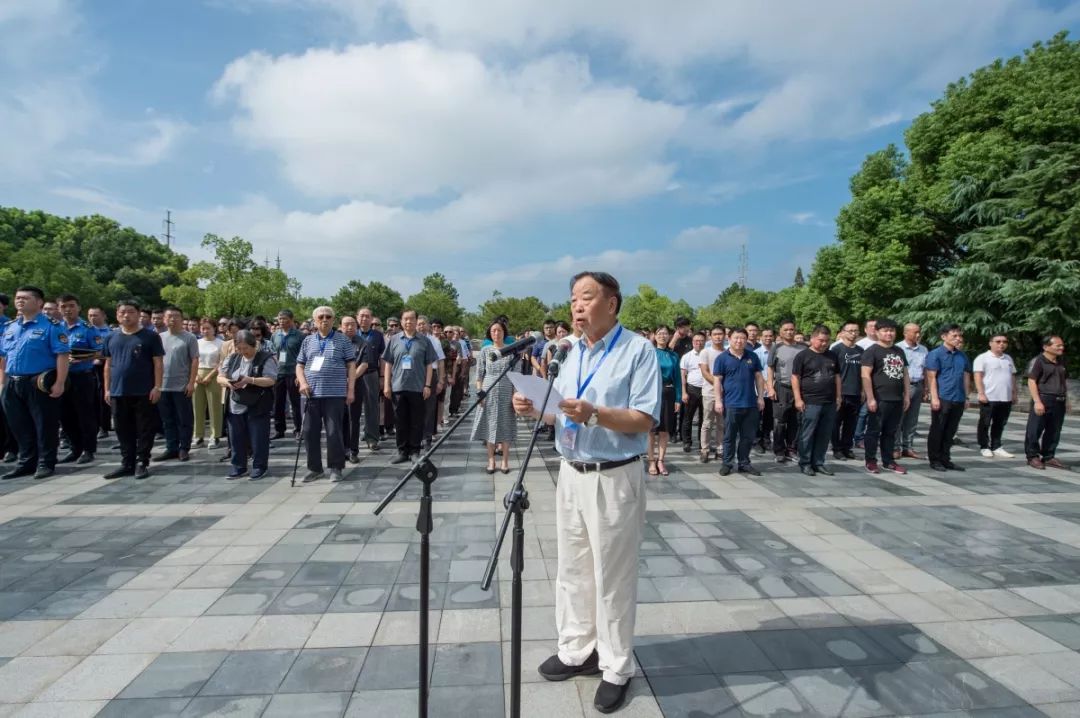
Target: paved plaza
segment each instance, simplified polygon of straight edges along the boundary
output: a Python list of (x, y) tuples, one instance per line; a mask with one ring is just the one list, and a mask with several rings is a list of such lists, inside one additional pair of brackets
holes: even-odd
[[(912, 474), (868, 476), (856, 461), (836, 464), (836, 476), (808, 478), (761, 455), (762, 477), (727, 476), (675, 448), (669, 477), (649, 477), (648, 523), (641, 554), (636, 653), (640, 667), (623, 716), (991, 716), (1009, 718), (1080, 715), (1080, 473), (1030, 470), (1022, 460), (983, 460), (974, 449), (974, 411), (967, 412), (954, 457), (968, 472), (936, 474), (923, 462), (907, 462)], [(296, 444), (284, 440), (272, 452), (270, 477), (260, 482), (227, 482), (220, 451), (195, 450), (192, 462), (153, 466), (150, 480), (106, 482), (99, 475), (118, 464), (117, 452), (100, 452), (107, 464), (37, 482), (25, 479), (0, 483), (0, 716), (415, 716), (419, 545), (414, 525), (419, 484), (414, 481), (380, 519), (371, 510), (403, 473), (386, 449), (347, 469), (345, 483), (288, 486)], [(431, 716), (503, 717), (508, 696), (510, 587), (506, 545), (497, 590), (485, 593), (479, 585), (512, 476), (485, 474), (484, 447), (467, 441), (465, 431), (440, 454), (433, 537)], [(523, 714), (551, 718), (595, 715), (591, 702), (599, 677), (549, 684), (534, 669), (555, 647), (552, 577), (555, 571), (554, 494), (557, 459), (546, 443), (527, 473), (532, 506), (526, 517), (523, 673)], [(1059, 454), (1066, 463), (1080, 463), (1080, 432), (1069, 418)], [(1022, 455), (1023, 416), (1016, 416), (1006, 432), (1006, 447)], [(525, 425), (513, 454), (517, 465), (525, 446)]]

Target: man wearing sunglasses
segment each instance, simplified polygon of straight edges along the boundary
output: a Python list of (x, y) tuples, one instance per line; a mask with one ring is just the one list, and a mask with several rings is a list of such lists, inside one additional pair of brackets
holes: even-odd
[(346, 460), (346, 406), (353, 403), (356, 368), (356, 355), (354, 346), (348, 337), (334, 329), (334, 312), (330, 307), (320, 306), (313, 311), (315, 330), (304, 339), (296, 360), (296, 378), (301, 394), (307, 398), (306, 417), (303, 423), (304, 438), (306, 443), (308, 472), (302, 480), (307, 484), (324, 476), (320, 438), (324, 425), (327, 433), (327, 464), (332, 482), (341, 482)]

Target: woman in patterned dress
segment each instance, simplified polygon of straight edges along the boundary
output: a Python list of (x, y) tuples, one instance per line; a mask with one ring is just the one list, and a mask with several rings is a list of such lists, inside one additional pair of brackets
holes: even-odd
[(502, 459), (501, 472), (509, 474), (509, 446), (516, 434), (516, 420), (512, 405), (513, 385), (507, 377), (496, 383), (506, 366), (515, 360), (515, 356), (498, 357), (498, 349), (505, 344), (507, 329), (503, 322), (496, 320), (489, 325), (486, 336), (492, 342), (481, 350), (477, 363), (477, 389), (489, 392), (477, 413), (471, 439), (485, 442), (488, 456), (487, 473), (494, 474), (496, 469), (496, 446), (501, 447)]

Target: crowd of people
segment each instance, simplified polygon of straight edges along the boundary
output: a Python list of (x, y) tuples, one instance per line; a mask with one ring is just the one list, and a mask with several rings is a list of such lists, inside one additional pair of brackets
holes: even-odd
[(960, 420), (972, 397), (980, 410), (976, 434), (980, 455), (989, 458), (1014, 458), (1002, 444), (1003, 431), (1014, 406), (1020, 401), (1018, 382), (1022, 377), (1031, 396), (1023, 452), (1030, 468), (1067, 468), (1055, 454), (1068, 404), (1067, 378), (1062, 337), (1053, 335), (1042, 338), (1042, 352), (1028, 361), (1022, 375), (1008, 352), (1008, 336), (993, 335), (987, 348), (972, 361), (964, 350), (964, 332), (957, 323), (940, 326), (936, 348), (921, 343), (922, 329), (917, 323), (899, 324), (888, 318), (866, 321), (861, 338), (858, 322), (845, 322), (834, 337), (829, 327), (817, 324), (807, 336), (797, 331), (794, 321), (782, 321), (776, 329), (752, 323), (733, 328), (717, 323), (707, 331), (694, 331), (689, 320), (679, 318), (673, 332), (667, 325), (640, 332), (655, 345), (663, 383), (661, 418), (647, 454), (649, 473), (667, 475), (667, 443), (681, 439), (684, 452), (693, 452), (695, 436), (701, 461), (721, 460), (720, 475), (738, 471), (755, 476), (761, 473), (751, 462), (751, 450), (762, 456), (771, 450), (778, 464), (797, 461), (803, 475), (834, 474), (826, 462), (830, 445), (833, 460), (856, 460), (855, 449), (862, 450), (866, 472), (907, 474), (899, 459), (922, 460), (914, 441), (923, 403), (930, 403), (930, 421), (925, 450), (930, 469), (940, 472), (966, 470), (951, 459)]
[[(38, 287), (22, 286), (14, 292), (15, 319), (6, 318), (9, 297), (0, 293), (0, 447), (4, 463), (14, 465), (2, 479), (51, 477), (58, 464), (86, 465), (95, 461), (99, 442), (115, 431), (121, 463), (104, 478), (148, 478), (151, 462), (189, 462), (192, 449), (226, 449), (219, 460), (231, 462), (228, 480), (264, 478), (272, 441), (286, 439), (291, 419), (291, 437), (306, 446), (307, 483), (328, 476), (340, 482), (346, 463), (359, 463), (361, 441), (369, 452), (379, 452), (381, 442), (393, 437), (398, 452), (391, 463), (405, 463), (428, 447), (448, 417), (460, 413), (473, 360), (471, 344), (462, 327), (450, 326), (407, 310), (383, 323), (368, 307), (338, 319), (330, 307), (316, 307), (310, 319), (298, 323), (291, 309), (282, 309), (275, 318), (186, 317), (179, 308), (148, 309), (129, 299), (116, 303), (114, 324), (109, 326), (103, 307), (88, 307), (84, 320), (79, 299), (67, 293), (51, 301)], [(151, 456), (156, 438), (163, 439), (163, 450)]]
[[(476, 357), (466, 330), (406, 310), (384, 322), (366, 307), (339, 319), (330, 307), (320, 307), (301, 322), (286, 308), (273, 318), (185, 317), (178, 308), (148, 309), (132, 301), (118, 302), (112, 327), (102, 307), (89, 307), (84, 320), (78, 298), (67, 293), (49, 301), (36, 287), (21, 287), (15, 294), (16, 320), (2, 320), (3, 460), (16, 465), (4, 477), (49, 476), (57, 464), (94, 462), (98, 441), (115, 428), (122, 462), (107, 478), (148, 477), (150, 462), (189, 461), (192, 448), (224, 448), (230, 479), (264, 477), (272, 442), (290, 436), (306, 444), (306, 483), (326, 476), (339, 482), (347, 463), (359, 463), (361, 444), (371, 453), (393, 438), (396, 464), (408, 462), (427, 449), (447, 421), (460, 414), (472, 374), (482, 401), (474, 417), (471, 438), (487, 445), (487, 473), (509, 473), (510, 446), (517, 433), (510, 380), (496, 381), (516, 358), (494, 351), (531, 331), (512, 333), (506, 316), (490, 321)], [(660, 416), (644, 455), (649, 475), (669, 475), (671, 444), (720, 463), (719, 473), (761, 474), (750, 458), (771, 451), (778, 463), (796, 461), (804, 475), (833, 474), (826, 459), (851, 461), (861, 449), (867, 472), (907, 473), (900, 459), (921, 460), (915, 441), (921, 406), (929, 402), (931, 420), (924, 453), (933, 471), (963, 471), (951, 455), (960, 419), (972, 396), (978, 397), (978, 450), (989, 459), (1014, 457), (1002, 444), (1003, 429), (1019, 397), (1017, 365), (1007, 352), (1008, 338), (999, 334), (973, 362), (964, 351), (964, 334), (957, 324), (941, 327), (936, 349), (921, 343), (921, 327), (882, 319), (842, 324), (835, 336), (822, 324), (803, 334), (788, 320), (776, 327), (715, 325), (697, 330), (681, 317), (673, 325), (638, 330), (655, 348), (661, 383)], [(1049, 335), (1022, 375), (1031, 398), (1024, 454), (1033, 469), (1065, 468), (1055, 453), (1068, 402), (1062, 338)], [(581, 335), (567, 322), (548, 319), (517, 370), (544, 377), (558, 342)], [(164, 437), (164, 450), (150, 456), (155, 437)]]

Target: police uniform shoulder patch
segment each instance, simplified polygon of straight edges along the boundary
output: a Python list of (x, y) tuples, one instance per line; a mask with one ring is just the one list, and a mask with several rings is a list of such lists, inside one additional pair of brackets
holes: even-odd
[(95, 343), (98, 344), (102, 344), (103, 342), (103, 338), (101, 335), (97, 335), (96, 337), (95, 335)]
[(62, 333), (58, 335), (58, 339), (61, 343), (65, 343), (66, 344), (68, 340), (66, 334)]

